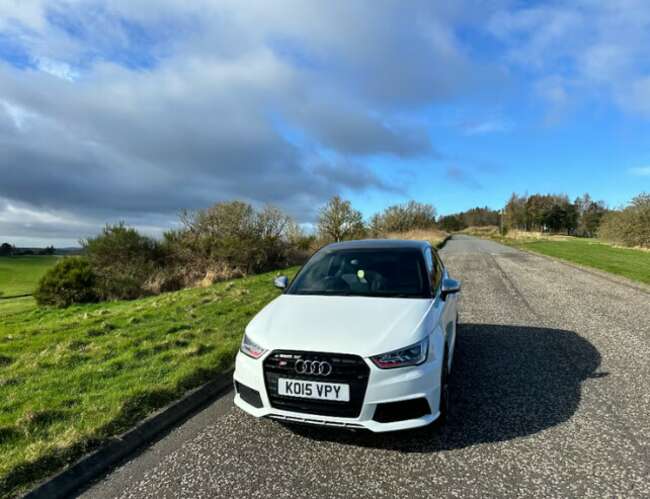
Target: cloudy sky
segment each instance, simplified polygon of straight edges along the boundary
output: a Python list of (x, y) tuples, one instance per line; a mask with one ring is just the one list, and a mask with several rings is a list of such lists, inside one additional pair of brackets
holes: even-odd
[(124, 220), (154, 235), (172, 224), (181, 208), (200, 208), (230, 198), (279, 205), (305, 224), (313, 221), (318, 207), (334, 193), (346, 196), (368, 216), (385, 205), (412, 199), (433, 203), (442, 214), (482, 205), (501, 207), (511, 192), (566, 192), (572, 197), (585, 191), (618, 207), (639, 192), (650, 191), (650, 2), (643, 0), (540, 2), (469, 0), (460, 1), (300, 0), (0, 0), (0, 238), (21, 245), (41, 244), (70, 245), (107, 223)]

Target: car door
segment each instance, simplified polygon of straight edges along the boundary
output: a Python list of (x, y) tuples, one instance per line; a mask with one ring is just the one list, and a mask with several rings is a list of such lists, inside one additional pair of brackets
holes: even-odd
[[(456, 328), (457, 304), (458, 294), (455, 293), (446, 297), (444, 301), (444, 307), (442, 313), (442, 319), (446, 336), (446, 339), (449, 350), (448, 350), (450, 369), (454, 351), (456, 338)], [(433, 251), (433, 261), (437, 268), (440, 269), (441, 281), (449, 277), (448, 273), (437, 252)]]
[(441, 291), (444, 269), (431, 248), (425, 249), (425, 259), (430, 278), (432, 293), (434, 297), (434, 303), (430, 310), (432, 315), (431, 320), (434, 329), (439, 324), (443, 332), (444, 337), (441, 342), (438, 348), (443, 349), (442, 341), (450, 346), (449, 343), (448, 331), (449, 313), (448, 301), (442, 300)]

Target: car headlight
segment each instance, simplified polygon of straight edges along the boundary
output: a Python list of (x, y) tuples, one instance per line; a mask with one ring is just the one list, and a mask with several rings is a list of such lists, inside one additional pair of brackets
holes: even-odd
[(263, 348), (248, 338), (245, 333), (240, 347), (240, 351), (246, 355), (254, 359), (260, 358), (267, 350)]
[(429, 341), (427, 337), (423, 340), (410, 346), (397, 350), (371, 357), (372, 362), (378, 367), (382, 369), (387, 369), (410, 366), (419, 365), (426, 361), (427, 357)]

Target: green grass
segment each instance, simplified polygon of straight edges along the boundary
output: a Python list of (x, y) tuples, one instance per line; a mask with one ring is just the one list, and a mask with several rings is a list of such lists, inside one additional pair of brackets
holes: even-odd
[(513, 246), (569, 261), (575, 263), (619, 275), (635, 281), (650, 284), (650, 252), (634, 249), (628, 249), (616, 247), (590, 239), (574, 238), (559, 240), (515, 241), (506, 239), (498, 239)]
[(0, 257), (0, 297), (11, 297), (31, 294), (35, 289), (37, 284), (40, 279), (50, 267), (54, 265), (59, 257), (53, 256), (18, 256), (14, 257)]
[(255, 313), (279, 293), (272, 283), (271, 273), (218, 284), (209, 288), (187, 290), (129, 302), (113, 302), (58, 309), (38, 308), (32, 298), (0, 300), (0, 496), (13, 495), (97, 446), (108, 437), (127, 429), (140, 419), (231, 366), (245, 326)]

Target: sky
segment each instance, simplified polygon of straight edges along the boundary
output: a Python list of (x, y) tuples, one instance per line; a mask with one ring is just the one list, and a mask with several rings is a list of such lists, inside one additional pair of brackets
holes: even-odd
[(441, 215), (478, 206), (502, 207), (512, 192), (566, 193), (572, 198), (585, 192), (613, 207), (621, 207), (637, 194), (650, 191), (650, 2), (644, 0), (496, 1), (273, 0), (0, 0), (0, 239), (21, 246), (70, 246), (98, 232), (104, 224), (123, 221), (155, 237), (174, 225), (181, 209), (200, 209), (222, 200), (241, 199), (258, 206), (274, 203), (307, 227), (315, 222), (319, 208), (334, 194), (343, 195), (367, 217), (389, 205), (413, 199), (433, 204)]

